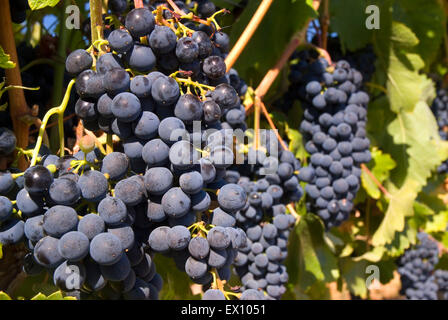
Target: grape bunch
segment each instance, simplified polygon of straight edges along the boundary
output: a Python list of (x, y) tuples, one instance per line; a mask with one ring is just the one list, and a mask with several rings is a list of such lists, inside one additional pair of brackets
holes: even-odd
[(203, 284), (207, 289), (220, 291), (225, 298), (230, 297), (221, 286), (231, 276), (231, 266), (238, 251), (247, 242), (244, 231), (235, 227), (235, 222), (221, 227), (219, 215), (233, 216), (246, 205), (247, 195), (242, 187), (225, 181), (226, 170), (234, 161), (232, 132), (220, 120), (233, 110), (243, 110), (239, 97), (245, 86), (235, 71), (226, 74), (225, 55), (228, 50), (228, 37), (220, 31), (191, 31), (190, 36), (178, 36), (171, 28), (155, 24), (154, 14), (148, 8), (136, 8), (125, 16), (125, 28), (110, 31), (107, 44), (111, 51), (97, 55), (80, 48), (71, 53), (66, 60), (66, 72), (76, 79), (75, 86), (79, 98), (74, 109), (86, 129), (118, 135), (122, 142), (117, 151), (105, 154), (92, 146), (74, 154), (61, 157), (40, 152), (38, 163), (22, 173), (5, 172), (0, 174), (0, 189), (2, 208), (0, 243), (10, 245), (24, 241), (29, 251), (25, 259), (25, 271), (30, 275), (47, 271), (53, 275), (54, 284), (68, 293), (72, 290), (66, 269), (74, 270), (79, 277), (80, 286), (73, 295), (112, 299), (157, 299), (162, 283), (153, 261), (155, 254), (163, 254), (172, 257), (178, 266), (195, 282)]
[(299, 160), (288, 150), (281, 150), (278, 159), (272, 156), (268, 156), (262, 150), (254, 151), (256, 164), (249, 164), (246, 158), (246, 164), (232, 167), (226, 172), (226, 181), (230, 183), (236, 183), (242, 187), (249, 196), (244, 207), (236, 213), (235, 220), (219, 212), (219, 216), (214, 216), (212, 223), (219, 223), (223, 225), (234, 223), (245, 231), (248, 239), (245, 246), (239, 249), (234, 263), (236, 271), (242, 282), (241, 290), (242, 294), (241, 299), (280, 299), (286, 290), (285, 285), (288, 280), (288, 274), (285, 266), (281, 264), (287, 256), (287, 244), (290, 230), (295, 225), (295, 219), (291, 214), (287, 214), (286, 205), (300, 200), (303, 195), (303, 191), (298, 180), (297, 173), (301, 167)]
[[(75, 288), (80, 293), (96, 294), (100, 297), (106, 292), (112, 290), (116, 297), (122, 297), (126, 299), (156, 299), (161, 288), (161, 283), (151, 256), (143, 252), (143, 244), (137, 240), (134, 229), (138, 224), (134, 207), (128, 206), (121, 200), (108, 194), (109, 182), (104, 174), (93, 169), (80, 174), (69, 168), (72, 158), (61, 158), (51, 155), (42, 159), (42, 163), (27, 169), (23, 175), (23, 188), (17, 193), (15, 206), (6, 196), (1, 196), (2, 214), (0, 233), (0, 242), (4, 245), (17, 244), (23, 240), (30, 253), (25, 256), (24, 269), (27, 274), (32, 275), (39, 274), (46, 270), (53, 275), (54, 284), (62, 290), (70, 292)], [(11, 178), (11, 174), (1, 174), (2, 191), (14, 188), (14, 182)], [(79, 283), (71, 283), (68, 278), (75, 274)], [(22, 217), (16, 217), (19, 211)], [(11, 185), (6, 188), (6, 181)]]
[(362, 84), (362, 74), (351, 67), (349, 63), (343, 60), (337, 62), (334, 67), (329, 67), (327, 61), (312, 54), (307, 51), (303, 51), (298, 54), (300, 58), (297, 69), (291, 71), (290, 78), (295, 91), (296, 98), (301, 100), (304, 111), (304, 118), (300, 126), (300, 130), (303, 136), (306, 151), (310, 154), (310, 165), (301, 169), (299, 175), (299, 179), (307, 183), (306, 192), (308, 199), (309, 210), (320, 216), (328, 229), (339, 225), (348, 218), (353, 206), (353, 201), (360, 187), (361, 165), (371, 160), (371, 155), (369, 150), (370, 142), (366, 135), (366, 129), (367, 105), (370, 97), (364, 92), (359, 90)]
[(435, 277), (441, 280), (440, 271), (434, 274), (435, 265), (438, 263), (438, 256), (439, 252), (437, 243), (430, 239), (426, 233), (420, 232), (418, 235), (419, 244), (414, 248), (406, 250), (404, 254), (398, 259), (398, 271), (401, 277), (402, 287), (402, 293), (405, 294), (408, 299), (415, 300), (437, 300), (438, 286)]
[[(448, 97), (447, 93), (445, 89), (440, 87), (440, 84), (438, 84), (437, 94), (431, 106), (431, 109), (436, 119), (438, 125), (440, 137), (444, 140), (448, 140), (448, 135), (447, 131), (448, 125)], [(444, 174), (448, 172), (448, 161), (445, 161), (438, 167), (437, 172), (440, 174)]]
[(352, 67), (361, 72), (362, 75), (365, 82), (369, 81), (373, 75), (375, 71), (375, 67), (376, 57), (373, 46), (370, 44), (364, 47), (354, 51), (346, 50), (342, 50), (341, 45), (341, 40), (337, 37), (330, 37), (328, 40), (328, 52), (331, 52), (332, 59), (336, 61), (343, 60), (347, 61)]
[(241, 289), (244, 295), (254, 294), (254, 290), (263, 298), (263, 291), (267, 292), (265, 298), (270, 299), (279, 299), (287, 291), (285, 286), (289, 278), (286, 268), (282, 263), (287, 256), (287, 243), (290, 230), (296, 221), (293, 216), (286, 213), (286, 209), (284, 205), (279, 204), (272, 207), (273, 217), (273, 222), (265, 222), (249, 227), (246, 231), (248, 239), (245, 247), (239, 250), (235, 260), (236, 270), (241, 279), (243, 285)]

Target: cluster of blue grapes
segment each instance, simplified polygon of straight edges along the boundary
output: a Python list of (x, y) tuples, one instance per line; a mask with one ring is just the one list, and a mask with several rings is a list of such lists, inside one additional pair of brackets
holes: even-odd
[(248, 164), (232, 167), (226, 174), (226, 182), (239, 184), (249, 196), (244, 207), (236, 213), (235, 219), (225, 219), (230, 223), (235, 223), (245, 231), (247, 235), (246, 245), (239, 249), (234, 263), (236, 271), (243, 285), (240, 289), (244, 299), (280, 299), (286, 290), (285, 285), (288, 280), (288, 274), (285, 266), (281, 264), (287, 256), (287, 245), (289, 233), (295, 222), (295, 218), (291, 215), (286, 213), (286, 205), (300, 200), (303, 195), (303, 191), (298, 180), (297, 173), (301, 167), (300, 163), (290, 151), (280, 151), (279, 157), (268, 156), (260, 150), (256, 152), (256, 164)]
[[(245, 245), (245, 232), (233, 226), (221, 226), (220, 219), (231, 216), (244, 207), (247, 197), (243, 187), (225, 182), (226, 168), (233, 163), (232, 139), (226, 139), (223, 119), (235, 109), (244, 114), (239, 95), (244, 93), (245, 85), (234, 70), (227, 74), (224, 59), (229, 47), (228, 36), (209, 27), (180, 38), (168, 27), (156, 25), (153, 13), (147, 7), (130, 10), (125, 19), (125, 27), (111, 31), (107, 39), (111, 52), (102, 54), (96, 60), (87, 50), (77, 49), (66, 58), (66, 72), (76, 79), (75, 87), (79, 97), (74, 110), (87, 129), (103, 131), (121, 137), (123, 152), (113, 152), (105, 156), (97, 149), (62, 157), (54, 155), (41, 156), (37, 165), (30, 167), (22, 174), (0, 173), (0, 183), (1, 207), (0, 243), (10, 245), (24, 241), (30, 252), (26, 257), (24, 267), (28, 274), (40, 273), (44, 268), (53, 275), (54, 284), (69, 292), (72, 279), (66, 270), (75, 270), (81, 289), (76, 291), (76, 295), (114, 299), (156, 299), (163, 283), (155, 270), (154, 253), (161, 253), (172, 256), (179, 268), (195, 281), (216, 290), (215, 276), (227, 281), (230, 276), (230, 267), (239, 249)], [(168, 76), (175, 71), (187, 72), (191, 79), (188, 85), (178, 85), (183, 74)], [(193, 130), (194, 121), (201, 121), (199, 133)], [(216, 129), (212, 134), (206, 134), (206, 129)], [(200, 1), (200, 7), (212, 2)], [(147, 36), (149, 45), (140, 40)], [(190, 24), (189, 29), (201, 28)], [(213, 210), (214, 202), (219, 206)]]
[[(143, 253), (144, 245), (138, 239), (136, 228), (141, 225), (142, 213), (137, 211), (139, 207), (125, 204), (120, 198), (118, 191), (115, 197), (109, 194), (109, 185), (113, 179), (110, 175), (91, 169), (79, 175), (71, 164), (77, 158), (67, 157), (61, 158), (51, 155), (43, 158), (40, 164), (27, 169), (23, 175), (14, 180), (10, 172), (0, 173), (0, 193), (9, 195), (0, 197), (1, 205), (0, 226), (0, 242), (4, 245), (12, 245), (23, 241), (30, 252), (25, 256), (24, 269), (28, 275), (40, 274), (45, 270), (53, 275), (54, 284), (63, 290), (82, 297), (86, 293), (94, 296), (111, 298), (113, 293), (116, 298), (122, 297), (126, 299), (156, 299), (162, 285), (161, 278), (157, 274), (151, 255)], [(102, 172), (108, 171), (107, 165), (121, 153), (111, 153), (103, 159)], [(14, 190), (18, 190), (14, 206), (9, 198)], [(133, 176), (137, 184), (142, 180), (137, 176)]]
[(420, 232), (418, 235), (419, 244), (413, 248), (406, 250), (404, 254), (398, 259), (398, 271), (401, 277), (402, 287), (402, 292), (408, 299), (415, 300), (438, 300), (438, 294), (439, 288), (438, 284), (440, 281), (442, 291), (446, 290), (446, 285), (444, 286), (445, 281), (448, 277), (447, 272), (442, 270), (438, 270), (434, 272), (435, 267), (439, 260), (438, 256), (439, 252), (438, 247), (436, 242), (430, 239), (426, 233)]
[[(440, 87), (437, 91), (437, 95), (432, 104), (431, 109), (436, 119), (438, 125), (439, 131), (440, 136), (442, 140), (448, 140), (448, 95), (446, 89)], [(440, 174), (444, 174), (448, 172), (448, 161), (445, 161), (438, 167), (437, 172)]]
[(339, 225), (348, 218), (353, 208), (353, 201), (360, 186), (361, 164), (371, 161), (371, 155), (369, 150), (370, 142), (366, 135), (366, 129), (367, 105), (369, 101), (368, 94), (360, 90), (363, 78), (360, 72), (350, 67), (349, 63), (343, 60), (338, 62), (333, 66), (329, 66), (327, 61), (308, 51), (302, 51), (296, 54), (300, 61), (292, 67), (290, 75), (292, 90), (295, 94), (295, 98), (301, 101), (304, 113), (300, 128), (305, 144), (305, 149), (310, 155), (310, 165), (301, 169), (299, 175), (299, 179), (307, 183), (306, 192), (308, 199), (309, 211), (316, 213), (321, 217), (328, 229)]
[(368, 45), (364, 47), (354, 51), (346, 50), (342, 50), (341, 43), (339, 37), (329, 37), (327, 47), (328, 47), (327, 51), (331, 52), (331, 56), (334, 61), (345, 60), (354, 68), (362, 73), (364, 82), (370, 81), (375, 71), (376, 56), (372, 45), (368, 44)]

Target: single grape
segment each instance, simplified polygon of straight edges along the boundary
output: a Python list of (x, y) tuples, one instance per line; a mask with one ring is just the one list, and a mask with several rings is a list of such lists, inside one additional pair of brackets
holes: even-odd
[(153, 230), (149, 236), (148, 241), (148, 243), (152, 250), (156, 252), (165, 252), (169, 251), (168, 236), (168, 235), (170, 228), (165, 226), (162, 226), (157, 228)]
[[(133, 41), (132, 37), (127, 30), (121, 29), (117, 29), (113, 31), (112, 31), (108, 37), (107, 40), (109, 41), (109, 45), (112, 49), (118, 53), (125, 53), (127, 52), (131, 49), (133, 45)], [(110, 8), (110, 3), (109, 6)]]
[(202, 102), (195, 96), (191, 94), (185, 94), (180, 97), (176, 104), (174, 111), (175, 116), (187, 124), (191, 124), (193, 121), (197, 121), (201, 120), (203, 111)]
[(170, 170), (163, 167), (155, 167), (147, 170), (145, 176), (145, 186), (147, 190), (150, 194), (157, 195), (162, 195), (166, 193), (173, 185), (173, 176)]
[(176, 55), (179, 60), (180, 61), (184, 63), (188, 63), (192, 62), (199, 57), (199, 47), (198, 45), (192, 38), (188, 37), (183, 37), (178, 40), (176, 46)]
[(198, 279), (202, 277), (207, 273), (208, 267), (207, 263), (201, 260), (197, 260), (192, 257), (189, 257), (186, 262), (185, 265), (185, 271), (190, 278), (194, 279)]
[(119, 180), (125, 176), (128, 170), (129, 166), (129, 161), (128, 157), (124, 154), (119, 152), (113, 152), (105, 156), (102, 162), (101, 173), (108, 174), (111, 180)]
[(46, 233), (52, 237), (59, 238), (66, 233), (70, 231), (76, 230), (78, 223), (78, 216), (76, 212), (73, 208), (65, 206), (60, 205), (56, 205), (47, 210), (48, 211), (44, 214), (43, 223), (43, 227)]
[(170, 189), (163, 195), (161, 203), (166, 214), (171, 217), (179, 218), (185, 215), (189, 212), (191, 205), (191, 201), (190, 197), (181, 190), (181, 188), (176, 187)]
[(128, 214), (126, 206), (123, 201), (117, 198), (113, 197), (105, 197), (98, 205), (98, 211), (99, 215), (105, 223), (109, 226), (115, 226), (125, 222)]
[(72, 231), (63, 235), (60, 239), (58, 243), (58, 250), (60, 255), (65, 259), (73, 262), (81, 260), (87, 256), (89, 252), (89, 240), (86, 235), (81, 232), (76, 231)]
[(139, 100), (134, 94), (127, 92), (123, 92), (114, 97), (112, 103), (111, 110), (114, 115), (119, 121), (128, 123), (133, 121), (137, 119), (141, 112), (141, 105)]
[(50, 236), (47, 236), (38, 241), (39, 242), (35, 245), (34, 252), (34, 257), (39, 264), (44, 267), (49, 268), (53, 268), (57, 266), (64, 261), (63, 257), (59, 254), (58, 247), (59, 240)]
[(73, 262), (65, 261), (57, 267), (54, 272), (53, 277), (53, 283), (62, 290), (67, 291), (76, 288), (80, 289), (83, 284), (84, 284), (86, 276), (86, 271), (84, 265), (80, 262)]
[(177, 82), (173, 78), (169, 77), (159, 77), (153, 82), (151, 90), (151, 94), (153, 98), (156, 103), (163, 106), (172, 105), (176, 102), (179, 97), (180, 93), (179, 86)]
[(13, 211), (13, 207), (11, 201), (7, 198), (3, 196), (0, 196), (0, 223), (5, 221), (12, 215)]
[(100, 171), (90, 170), (85, 172), (79, 179), (78, 184), (81, 190), (82, 196), (85, 200), (94, 202), (98, 202), (102, 200), (106, 196), (108, 189), (108, 182), (104, 175)]
[(13, 131), (9, 130), (8, 128), (0, 127), (0, 156), (7, 156), (11, 154), (15, 150), (16, 146), (16, 141), (17, 143), (16, 137)]
[(177, 41), (177, 37), (173, 30), (166, 26), (160, 26), (156, 25), (154, 30), (151, 34), (149, 38), (149, 43), (152, 49), (155, 53), (160, 54), (165, 54), (172, 51), (176, 47)]
[(119, 226), (107, 229), (107, 232), (112, 234), (116, 236), (120, 241), (122, 245), (123, 250), (126, 251), (130, 250), (134, 245), (135, 243), (135, 234), (132, 228), (133, 227), (131, 227), (127, 225), (123, 224)]
[(31, 194), (41, 194), (46, 192), (49, 188), (53, 181), (53, 177), (50, 171), (46, 168), (40, 165), (35, 166), (31, 167), (26, 170), (24, 175), (25, 181), (25, 189)]
[(77, 202), (81, 195), (81, 191), (77, 183), (72, 180), (59, 178), (54, 180), (49, 189), (49, 195), (51, 199), (55, 204), (64, 205), (68, 206), (73, 205)]
[(82, 233), (86, 235), (89, 240), (91, 240), (97, 235), (104, 232), (105, 230), (105, 223), (104, 221), (99, 215), (95, 214), (88, 214), (81, 218), (81, 219), (78, 224), (77, 230)]
[(175, 226), (169, 230), (167, 236), (168, 243), (170, 248), (177, 251), (182, 250), (188, 247), (190, 239), (191, 239), (190, 231), (184, 226)]
[(148, 140), (154, 138), (157, 134), (160, 122), (160, 121), (156, 114), (148, 111), (144, 111), (140, 116), (133, 124), (133, 130), (136, 137), (142, 139)]
[(14, 219), (8, 221), (0, 226), (0, 244), (5, 245), (10, 245), (19, 243), (23, 238), (25, 233), (24, 232), (24, 222), (20, 220)]
[(112, 265), (116, 263), (120, 260), (123, 253), (122, 246), (120, 239), (114, 235), (110, 233), (100, 233), (93, 238), (90, 243), (90, 255), (94, 261), (101, 265)]
[(109, 96), (113, 97), (120, 93), (128, 91), (130, 87), (130, 77), (128, 73), (125, 69), (119, 68), (115, 68), (108, 70), (105, 74), (102, 79), (102, 83), (106, 91)]
[(226, 72), (226, 65), (223, 58), (222, 58), (218, 56), (210, 56), (205, 59), (203, 63), (202, 68), (203, 71), (207, 76), (208, 77), (212, 79), (218, 79), (224, 76)]
[(152, 13), (149, 9), (145, 8), (135, 8), (128, 13), (126, 17), (125, 24), (126, 28), (134, 38), (137, 38), (149, 35), (154, 30), (155, 24), (155, 19)]
[(117, 183), (115, 187), (115, 196), (123, 201), (126, 205), (130, 206), (134, 206), (141, 202), (142, 202), (145, 192), (144, 183), (136, 183), (139, 176), (133, 176), (133, 177), (122, 180)]
[(81, 49), (77, 49), (69, 54), (69, 55), (66, 59), (65, 66), (67, 71), (71, 76), (75, 77), (82, 72), (86, 70), (91, 68), (93, 63), (93, 59), (91, 55), (85, 50)]
[(133, 48), (126, 54), (126, 60), (128, 65), (134, 70), (141, 72), (148, 72), (154, 68), (156, 64), (156, 57), (150, 47), (145, 45), (134, 44)]
[(202, 297), (202, 300), (226, 300), (225, 296), (224, 295), (220, 290), (216, 289), (207, 289), (209, 290), (205, 291)]

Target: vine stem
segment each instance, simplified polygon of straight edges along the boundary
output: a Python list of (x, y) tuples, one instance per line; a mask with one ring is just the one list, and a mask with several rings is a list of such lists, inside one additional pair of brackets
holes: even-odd
[(55, 66), (59, 63), (63, 63), (61, 62), (56, 60), (45, 58), (42, 58), (34, 60), (23, 67), (22, 67), (20, 71), (23, 72), (24, 72), (28, 70), (34, 66), (43, 64), (47, 64), (54, 67)]
[[(166, 0), (167, 3), (173, 8), (174, 12), (175, 13), (180, 16), (186, 18), (188, 15), (183, 10), (179, 8), (173, 0)], [(213, 21), (209, 19), (205, 20), (202, 19), (196, 16), (190, 16), (189, 20), (190, 19), (196, 22), (198, 22), (205, 25), (210, 26)], [(215, 14), (218, 13), (217, 11)], [(179, 19), (181, 18), (179, 17), (178, 17)]]
[(250, 21), (229, 54), (226, 58), (225, 61), (227, 68), (227, 72), (232, 68), (248, 43), (252, 37), (272, 4), (273, 0), (263, 0), (260, 4), (255, 13), (252, 17)]
[[(16, 64), (15, 68), (5, 69), (6, 81), (8, 85), (22, 86), (22, 82), (18, 60), (12, 23), (10, 11), (10, 5), (8, 0), (0, 0), (0, 44), (6, 53), (10, 55), (10, 60)], [(28, 144), (29, 132), (29, 124), (20, 120), (20, 118), (31, 113), (29, 108), (25, 99), (24, 91), (21, 89), (8, 91), (9, 99), (9, 104), (10, 114), (14, 130), (17, 140), (17, 147), (26, 148)], [(21, 170), (25, 170), (28, 165), (25, 158), (20, 156), (18, 165)]]
[[(61, 99), (63, 94), (64, 80), (65, 68), (65, 64), (58, 63), (60, 64), (54, 65), (54, 82), (52, 98), (52, 106), (57, 105)], [(59, 28), (59, 32), (57, 50), (57, 59), (61, 61), (65, 61), (67, 48), (70, 34), (71, 31), (67, 28), (66, 29), (65, 23), (60, 23)], [(61, 156), (65, 155), (64, 154), (64, 141), (61, 140), (61, 136), (59, 134), (59, 142), (58, 139), (58, 132), (61, 132), (61, 128), (57, 129), (55, 126), (50, 132), (50, 144), (49, 146), (53, 152), (57, 152), (59, 144), (59, 150), (61, 150)], [(61, 6), (59, 16), (60, 21), (64, 21), (65, 15), (65, 8), (70, 5), (70, 0), (63, 0), (63, 6)], [(58, 118), (59, 126), (63, 125), (63, 119)]]
[(286, 144), (282, 138), (281, 137), (269, 113), (268, 112), (266, 107), (264, 103), (260, 100), (260, 104), (261, 110), (262, 111), (272, 130), (274, 130), (275, 133), (277, 138), (281, 145), (284, 150), (289, 150)]
[(106, 141), (106, 153), (109, 154), (113, 152), (114, 151), (113, 148), (113, 139), (111, 134), (107, 134)]
[[(176, 4), (173, 0), (166, 0), (166, 1), (173, 9), (176, 13), (181, 15), (182, 15), (182, 16), (187, 14), (181, 10)], [(137, 1), (142, 1), (140, 0), (139, 0)]]
[(80, 119), (77, 125), (75, 130), (76, 140), (75, 144), (73, 148), (73, 153), (75, 153), (79, 151), (80, 149), (80, 142), (83, 136), (84, 131), (84, 127), (82, 122)]
[(102, 9), (102, 0), (89, 0), (90, 7), (91, 29), (91, 43), (95, 43), (97, 40), (101, 40), (103, 37), (103, 30)]
[(328, 30), (330, 22), (329, 7), (329, 1), (331, 0), (323, 0), (323, 14), (320, 22), (321, 26), (321, 47), (325, 50), (327, 50), (328, 34)]
[(255, 106), (254, 125), (254, 130), (255, 136), (254, 140), (255, 150), (258, 150), (260, 145), (259, 130), (260, 132), (260, 108), (261, 100), (258, 98), (260, 97), (255, 97)]
[(142, 8), (144, 7), (143, 0), (134, 0), (134, 7), (137, 8)]
[[(74, 113), (71, 114), (63, 118), (64, 122), (76, 116), (76, 114)], [(58, 123), (58, 121), (53, 121), (55, 122), (52, 122), (46, 126), (47, 129), (56, 126)], [(39, 129), (34, 129), (30, 131), (30, 134), (38, 133), (39, 131)], [(36, 127), (40, 128), (40, 125)]]
[(361, 168), (373, 181), (377, 186), (383, 193), (385, 196), (390, 197), (392, 196), (378, 180), (373, 173), (369, 170), (365, 164), (361, 164)]
[(291, 203), (286, 206), (289, 211), (290, 211), (291, 215), (295, 218), (297, 222), (300, 220), (300, 216), (296, 211), (294, 207), (294, 203)]
[(47, 112), (42, 120), (42, 124), (39, 130), (39, 135), (35, 147), (33, 151), (33, 155), (30, 166), (34, 166), (36, 164), (38, 156), (42, 143), (43, 136), (48, 122), (52, 115), (58, 114), (58, 126), (60, 131), (59, 135), (62, 142), (61, 145), (61, 150), (60, 152), (62, 156), (64, 153), (64, 144), (63, 115), (69, 101), (71, 90), (76, 80), (72, 79), (68, 85), (62, 103), (57, 107), (52, 108)]
[(294, 52), (302, 41), (306, 33), (306, 27), (294, 35), (292, 39), (285, 50), (282, 55), (273, 68), (268, 71), (263, 79), (258, 86), (255, 91), (256, 95), (263, 99), (266, 94), (278, 76), (280, 72), (287, 63), (289, 59)]

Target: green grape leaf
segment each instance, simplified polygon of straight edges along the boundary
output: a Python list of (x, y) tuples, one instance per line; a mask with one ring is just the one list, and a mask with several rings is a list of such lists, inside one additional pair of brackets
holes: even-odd
[(439, 261), (435, 267), (436, 271), (438, 269), (444, 270), (448, 270), (448, 255), (447, 253), (443, 253), (441, 257), (440, 256)]
[[(368, 165), (368, 167), (377, 180), (381, 183), (388, 179), (390, 171), (396, 167), (396, 163), (389, 154), (385, 154), (380, 150), (376, 148), (371, 150), (372, 157), (372, 161)], [(374, 199), (380, 199), (381, 193), (378, 187), (371, 177), (364, 171), (362, 171), (361, 179), (363, 187), (370, 197)]]
[(340, 39), (341, 45), (343, 50), (347, 49), (351, 51), (354, 51), (364, 47), (368, 44), (372, 36), (372, 31), (365, 28), (365, 23), (368, 16), (365, 12), (367, 6), (371, 5), (371, 1), (365, 0), (345, 0), (343, 1), (330, 1), (330, 14), (331, 20), (330, 25), (332, 31), (337, 33)]
[(10, 55), (6, 53), (5, 52), (1, 46), (0, 47), (0, 68), (7, 69), (15, 68), (16, 64), (14, 62), (10, 61)]
[(436, 58), (445, 33), (446, 17), (440, 1), (436, 0), (415, 0), (411, 1), (405, 0), (399, 0), (395, 2), (393, 13), (394, 19), (403, 23), (411, 29), (419, 41), (415, 48), (420, 56), (425, 62), (427, 69)]
[(64, 295), (62, 291), (60, 290), (59, 290), (47, 296), (47, 300), (77, 300), (76, 298), (72, 296), (68, 296)]
[(340, 259), (341, 275), (347, 284), (348, 289), (354, 294), (364, 299), (367, 297), (366, 279), (370, 274), (366, 273), (369, 262), (365, 260), (358, 261), (354, 261), (350, 258), (344, 258)]
[(299, 103), (294, 103), (288, 111), (286, 127), (286, 134), (289, 140), (289, 147), (290, 151), (294, 153), (297, 158), (303, 162), (308, 155), (304, 147), (302, 136), (302, 134), (295, 128), (299, 128), (300, 124), (300, 119), (302, 119), (303, 111)]
[(64, 298), (64, 297), (61, 291), (57, 291), (47, 296), (47, 300), (63, 300)]
[(366, 260), (372, 262), (380, 262), (385, 252), (386, 251), (384, 247), (378, 246), (379, 247), (374, 247), (372, 250), (367, 252), (360, 256), (356, 257), (353, 258), (353, 261), (357, 261)]
[(384, 1), (381, 10), (381, 30), (375, 31), (373, 39), (374, 48), (377, 55), (376, 71), (374, 79), (378, 81), (378, 85), (385, 85), (390, 104), (391, 110), (397, 113), (403, 110), (409, 111), (413, 110), (419, 101), (426, 101), (435, 95), (430, 81), (421, 71), (425, 65), (424, 61), (419, 54), (415, 52), (420, 40), (409, 26), (401, 22), (392, 20), (392, 7), (390, 1)]
[(441, 238), (440, 242), (446, 247), (448, 247), (448, 232), (444, 232)]
[(394, 238), (396, 231), (404, 231), (405, 217), (413, 215), (413, 202), (417, 195), (415, 189), (419, 186), (414, 183), (408, 183), (399, 190), (390, 192), (390, 201), (384, 218), (373, 236), (372, 240), (373, 246), (380, 246), (391, 242)]
[(39, 293), (35, 295), (35, 296), (30, 299), (32, 300), (47, 300), (47, 296), (42, 293), (39, 292)]
[(51, 7), (52, 7), (56, 6), (59, 2), (61, 0), (28, 0), (29, 5), (32, 11), (37, 10), (50, 6)]
[(2, 291), (0, 291), (0, 300), (12, 300), (10, 296), (6, 293)]
[[(401, 111), (387, 125), (387, 131), (393, 142), (393, 146), (390, 142), (385, 143), (387, 150), (396, 162), (401, 164), (391, 172), (391, 180), (384, 184), (390, 193), (389, 204), (383, 220), (372, 238), (375, 246), (390, 243), (394, 238), (394, 232), (404, 231), (405, 217), (414, 215), (413, 202), (426, 183), (432, 172), (440, 163), (448, 157), (448, 144), (439, 138), (437, 124), (431, 111), (424, 101), (419, 101), (412, 111)], [(382, 107), (387, 109), (387, 103)]]
[(412, 30), (405, 25), (405, 24), (397, 22), (393, 22), (392, 27), (392, 32), (391, 37), (390, 39), (395, 46), (399, 47), (408, 48), (408, 49), (415, 46), (419, 44), (419, 40), (416, 35), (412, 32)]
[(303, 162), (303, 160), (307, 157), (307, 153), (302, 142), (302, 137), (301, 133), (297, 130), (293, 129), (288, 126), (286, 133), (290, 142), (289, 145), (289, 149), (296, 157), (297, 158)]
[(412, 222), (412, 219), (408, 219), (405, 223), (404, 231), (399, 232), (395, 232), (393, 240), (389, 243), (385, 245), (387, 252), (388, 256), (393, 257), (398, 257), (402, 255), (406, 249), (407, 249), (412, 245), (416, 243), (417, 239), (417, 233), (418, 231), (416, 227)]
[(425, 226), (424, 231), (428, 233), (445, 232), (447, 228), (448, 222), (448, 211), (443, 211), (436, 214), (435, 214), (428, 219)]
[(286, 263), (292, 284), (300, 287), (304, 291), (311, 287), (316, 281), (321, 281), (330, 282), (339, 278), (339, 269), (337, 263), (337, 259), (325, 241), (323, 236), (324, 232), (324, 228), (322, 222), (313, 214), (307, 214), (302, 217), (292, 233), (288, 250), (288, 257)]

